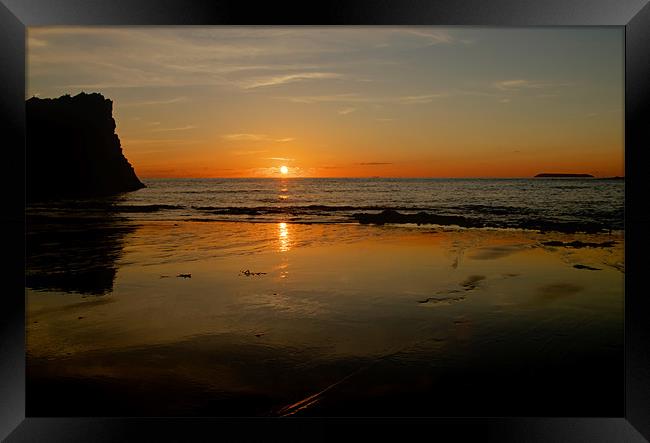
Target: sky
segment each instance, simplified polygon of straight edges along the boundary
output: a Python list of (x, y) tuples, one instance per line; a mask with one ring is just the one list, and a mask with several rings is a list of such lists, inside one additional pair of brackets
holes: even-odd
[(286, 166), (287, 177), (528, 177), (542, 172), (587, 173), (599, 176), (624, 176), (624, 32), (622, 27), (542, 28), (401, 27), (29, 27), (27, 43), (27, 98), (98, 92), (113, 101), (113, 112), (124, 153), (140, 177), (274, 177)]

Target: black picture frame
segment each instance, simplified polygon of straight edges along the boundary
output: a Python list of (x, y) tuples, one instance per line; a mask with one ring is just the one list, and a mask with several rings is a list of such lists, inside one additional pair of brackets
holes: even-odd
[[(0, 0), (0, 94), (2, 165), (0, 188), (4, 191), (0, 221), (5, 239), (2, 272), (3, 287), (0, 305), (0, 438), (10, 441), (187, 441), (222, 438), (232, 432), (236, 441), (281, 439), (290, 440), (338, 439), (353, 435), (342, 433), (341, 426), (362, 432), (364, 440), (379, 437), (390, 439), (451, 437), (455, 441), (494, 441), (635, 442), (650, 439), (650, 298), (644, 288), (645, 255), (649, 245), (650, 211), (648, 201), (650, 188), (647, 171), (650, 145), (650, 125), (645, 119), (650, 107), (648, 83), (650, 76), (650, 7), (647, 0), (447, 0), (331, 0), (318, 2), (284, 3), (223, 0)], [(25, 418), (25, 303), (24, 282), (25, 84), (25, 27), (40, 25), (238, 25), (412, 25), (549, 26), (625, 26), (625, 163), (626, 167), (625, 252), (625, 372), (625, 414), (621, 417), (561, 418), (557, 417), (449, 418), (338, 418), (316, 419), (124, 418)]]

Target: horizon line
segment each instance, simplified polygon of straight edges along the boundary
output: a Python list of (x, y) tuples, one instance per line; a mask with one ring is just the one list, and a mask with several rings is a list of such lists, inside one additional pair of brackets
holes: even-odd
[(469, 176), (457, 177), (427, 176), (410, 177), (398, 176), (325, 176), (321, 177), (305, 176), (273, 176), (261, 177), (257, 176), (225, 177), (208, 177), (186, 176), (155, 176), (139, 177), (143, 180), (150, 179), (207, 179), (211, 180), (224, 179), (311, 179), (516, 179), (549, 178), (570, 178), (597, 179), (602, 178), (625, 178), (625, 175), (602, 175), (604, 176), (580, 177), (547, 177), (525, 176), (495, 177), (497, 176)]

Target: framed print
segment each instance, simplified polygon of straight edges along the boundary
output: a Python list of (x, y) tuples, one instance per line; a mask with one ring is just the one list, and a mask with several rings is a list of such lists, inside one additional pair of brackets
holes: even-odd
[(2, 437), (10, 441), (160, 440), (193, 441), (231, 433), (238, 439), (336, 437), (347, 428), (363, 429), (364, 435), (400, 438), (416, 433), (493, 441), (643, 441), (650, 436), (647, 311), (644, 275), (650, 218), (646, 161), (649, 58), (650, 8), (645, 1), (532, 2), (492, 1), (379, 3), (356, 1), (309, 5), (250, 5), (245, 2), (21, 2), (4, 0), (1, 6), (5, 208), (2, 217), (7, 240), (2, 330)]

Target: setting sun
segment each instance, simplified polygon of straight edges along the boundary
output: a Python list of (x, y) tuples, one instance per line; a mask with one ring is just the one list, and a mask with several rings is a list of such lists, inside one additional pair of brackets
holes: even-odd
[(281, 174), (285, 175), (289, 173), (288, 167), (283, 165), (283, 166), (280, 167), (280, 170)]

